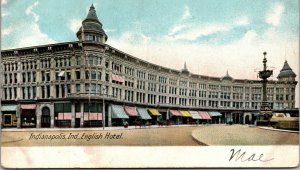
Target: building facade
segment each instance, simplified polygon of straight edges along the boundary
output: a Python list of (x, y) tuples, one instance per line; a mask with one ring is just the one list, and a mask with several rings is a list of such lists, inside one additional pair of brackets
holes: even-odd
[[(121, 125), (124, 120), (132, 124), (137, 120), (146, 121), (154, 124), (158, 121), (170, 120), (175, 124), (198, 122), (225, 123), (232, 121), (233, 123), (254, 124), (262, 99), (262, 82), (257, 80), (234, 79), (228, 73), (223, 77), (214, 77), (190, 73), (185, 64), (183, 70), (176, 70), (153, 64), (125, 53), (105, 43), (108, 37), (102, 28), (102, 24), (97, 17), (95, 9), (92, 5), (87, 16), (82, 22), (82, 26), (76, 34), (79, 41), (5, 50), (1, 51), (2, 59), (1, 66), (2, 90), (2, 104), (1, 108), (2, 118), (2, 127), (16, 127), (20, 128), (31, 127), (89, 127), (114, 126)], [(269, 81), (267, 87), (268, 99), (274, 111), (289, 113), (293, 116), (299, 112), (295, 107), (295, 90), (297, 83), (295, 79), (296, 75), (285, 60), (284, 66), (277, 77), (278, 81)]]

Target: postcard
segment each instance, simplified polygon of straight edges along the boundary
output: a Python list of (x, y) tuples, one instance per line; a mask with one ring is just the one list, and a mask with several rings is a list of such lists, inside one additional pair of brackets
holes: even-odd
[(1, 112), (1, 168), (276, 168), (281, 167), (290, 168), (299, 167), (299, 1), (295, 0), (284, 1), (276, 0), (229, 0), (225, 1), (213, 0), (190, 1), (176, 0), (115, 0), (111, 1), (99, 0), (1, 0), (0, 108)]

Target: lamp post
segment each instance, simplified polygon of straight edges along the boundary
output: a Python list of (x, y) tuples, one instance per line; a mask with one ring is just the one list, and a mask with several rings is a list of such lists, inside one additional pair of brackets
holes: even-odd
[(258, 125), (267, 125), (271, 116), (272, 116), (272, 110), (268, 102), (267, 101), (267, 84), (268, 80), (267, 80), (273, 73), (273, 71), (271, 70), (267, 70), (267, 65), (266, 52), (264, 52), (263, 55), (264, 55), (263, 64), (263, 70), (261, 71), (259, 71), (259, 78), (262, 79), (263, 95), (261, 107), (260, 106), (259, 120), (257, 121)]

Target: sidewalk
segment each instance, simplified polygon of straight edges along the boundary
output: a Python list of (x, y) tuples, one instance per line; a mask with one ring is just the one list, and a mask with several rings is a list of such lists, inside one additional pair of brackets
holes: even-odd
[(93, 131), (97, 130), (101, 131), (106, 130), (104, 131), (117, 130), (125, 130), (140, 129), (159, 128), (163, 128), (182, 127), (199, 127), (204, 125), (178, 125), (164, 126), (152, 125), (150, 126), (142, 126), (141, 128), (138, 126), (128, 126), (128, 128), (124, 128), (123, 126), (109, 127), (105, 127), (103, 130), (103, 127), (97, 127), (73, 128), (61, 128), (57, 127), (53, 128), (7, 128), (1, 129), (1, 131), (6, 132), (11, 132), (30, 131)]

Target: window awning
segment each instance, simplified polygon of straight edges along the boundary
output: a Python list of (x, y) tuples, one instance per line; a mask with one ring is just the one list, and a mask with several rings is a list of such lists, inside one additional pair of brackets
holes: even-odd
[(171, 115), (174, 116), (182, 116), (182, 114), (177, 110), (170, 110)]
[(188, 112), (190, 111), (180, 111), (180, 113), (181, 113), (183, 117), (192, 117), (190, 113)]
[(114, 74), (112, 74), (112, 80), (120, 82), (124, 83), (122, 82), (124, 82), (124, 78), (121, 76)]
[(2, 105), (1, 107), (1, 111), (16, 111), (17, 109), (17, 105)]
[(157, 109), (151, 108), (147, 110), (149, 111), (151, 115), (157, 116), (160, 115), (160, 114)]
[(138, 113), (141, 118), (142, 119), (147, 120), (152, 119), (150, 115), (148, 114), (147, 109), (143, 108), (137, 108)]
[(128, 116), (138, 116), (138, 114), (136, 108), (136, 107), (129, 106), (125, 106), (124, 108), (126, 113), (127, 113)]
[(21, 109), (28, 109), (26, 110), (32, 109), (36, 109), (36, 104), (21, 104)]
[(209, 112), (210, 116), (223, 116), (219, 113), (221, 112), (212, 111), (214, 112)]
[(58, 120), (68, 120), (72, 119), (72, 113), (58, 113)]
[(202, 119), (200, 115), (197, 111), (189, 111), (189, 112), (191, 115), (193, 119)]
[(127, 119), (129, 118), (127, 114), (125, 112), (122, 106), (118, 105), (112, 105), (112, 118), (116, 118)]
[(200, 111), (199, 114), (202, 119), (211, 119), (210, 115), (206, 112)]
[(102, 113), (84, 113), (84, 120), (102, 120)]

